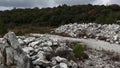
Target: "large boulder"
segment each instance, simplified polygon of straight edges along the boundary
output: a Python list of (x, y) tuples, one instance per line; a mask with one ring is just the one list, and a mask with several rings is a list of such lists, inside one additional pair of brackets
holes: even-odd
[(30, 65), (32, 65), (29, 58), (27, 57), (25, 52), (24, 52), (20, 46), (19, 42), (18, 41), (14, 32), (8, 32), (4, 37), (4, 41), (3, 39), (4, 42), (0, 44), (0, 65), (1, 67), (0, 68), (2, 67), (3, 68), (31, 68), (32, 66)]

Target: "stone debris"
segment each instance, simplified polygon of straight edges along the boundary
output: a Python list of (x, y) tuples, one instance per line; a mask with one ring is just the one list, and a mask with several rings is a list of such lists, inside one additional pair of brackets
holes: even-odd
[(84, 24), (86, 23), (81, 24), (73, 23), (75, 24), (71, 24), (63, 25), (59, 27), (55, 30), (55, 33), (63, 35), (71, 36), (72, 37), (83, 38), (87, 39), (85, 38), (90, 38), (102, 40), (112, 43), (120, 44), (120, 25), (114, 24), (107, 24), (109, 25), (105, 24), (104, 25), (100, 24), (92, 23)]
[[(87, 55), (88, 53), (89, 59), (87, 59), (84, 61), (77, 62), (73, 60), (69, 60), (65, 57), (59, 55), (59, 52), (65, 51), (66, 52), (69, 54), (71, 54), (72, 50), (73, 52), (72, 48), (68, 47), (71, 46), (67, 44), (69, 43), (65, 41), (64, 43), (62, 40), (62, 42), (58, 40), (58, 38), (60, 39), (59, 37), (55, 36), (54, 38), (54, 36), (43, 34), (45, 35), (38, 34), (34, 34), (32, 35), (31, 33), (31, 37), (35, 37), (36, 40), (35, 40), (27, 45), (25, 46), (30, 47), (31, 47), (35, 50), (33, 51), (29, 51), (33, 53), (33, 55), (30, 55), (29, 53), (30, 58), (31, 56), (32, 61), (34, 64), (34, 66), (39, 67), (43, 67), (48, 68), (46, 67), (50, 68), (48, 67), (53, 68), (82, 68), (80, 67), (85, 68), (99, 68), (104, 67), (108, 68), (106, 67), (111, 68), (109, 67), (115, 68), (119, 68), (120, 61), (114, 61), (110, 58), (113, 56), (110, 55), (106, 55), (108, 54), (104, 53), (104, 51), (99, 51), (91, 49), (86, 49), (85, 53), (86, 51)], [(33, 46), (35, 47), (29, 46), (29, 45), (34, 42), (38, 42), (36, 41), (40, 41), (39, 44), (34, 44)], [(71, 42), (72, 45), (75, 42)], [(35, 46), (38, 46), (36, 49)], [(57, 53), (55, 56), (54, 53)], [(64, 53), (67, 54), (63, 56), (65, 56), (68, 54)], [(91, 65), (94, 64), (93, 66)], [(117, 63), (114, 63), (115, 62)]]
[(29, 58), (28, 58), (26, 54), (22, 49), (17, 39), (16, 35), (12, 32), (8, 32), (4, 37), (4, 42), (0, 44), (0, 68), (32, 68), (32, 65)]
[(59, 57), (58, 55), (56, 58), (55, 56), (56, 61), (59, 62), (63, 62), (67, 60), (67, 59)]
[[(17, 36), (17, 38), (13, 32), (8, 32), (0, 42), (3, 42), (1, 43), (0, 44), (0, 68), (102, 68), (100, 67), (107, 68), (119, 68), (120, 66), (120, 60), (117, 60), (116, 62), (116, 55), (108, 54), (104, 51), (99, 51), (92, 49), (86, 49), (85, 52), (89, 57), (89, 59), (83, 60), (78, 60), (76, 61), (72, 59), (67, 59), (70, 58), (70, 55), (73, 55), (73, 49), (70, 47), (72, 46), (79, 42), (69, 42), (69, 44), (65, 41), (61, 41), (60, 42), (59, 37), (48, 35), (35, 34), (27, 36)], [(60, 55), (63, 54), (65, 55)], [(75, 28), (77, 28), (76, 26)], [(76, 31), (75, 29), (74, 31)], [(119, 59), (118, 57), (117, 59)]]

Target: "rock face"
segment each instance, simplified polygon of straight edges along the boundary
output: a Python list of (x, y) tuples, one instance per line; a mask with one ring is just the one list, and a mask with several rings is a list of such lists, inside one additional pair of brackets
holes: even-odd
[(4, 37), (3, 43), (0, 44), (0, 68), (28, 68), (32, 67), (30, 63), (30, 59), (26, 56), (26, 54), (22, 49), (20, 46), (20, 45), (17, 39), (15, 34), (13, 33), (15, 32), (8, 32)]

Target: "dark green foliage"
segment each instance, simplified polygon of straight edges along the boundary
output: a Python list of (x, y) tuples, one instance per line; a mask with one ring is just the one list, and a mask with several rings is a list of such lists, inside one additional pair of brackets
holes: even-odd
[(19, 9), (15, 8), (11, 10), (1, 11), (0, 12), (0, 20), (1, 20), (10, 28), (12, 28), (18, 26), (30, 24), (34, 26), (60, 26), (62, 24), (74, 23), (75, 22), (81, 23), (85, 22), (86, 23), (90, 22), (94, 22), (102, 24), (116, 23), (117, 22), (115, 21), (120, 19), (120, 6), (118, 5), (111, 5), (107, 6), (101, 5), (93, 5), (90, 4), (86, 5), (78, 5), (70, 6), (64, 5), (56, 7), (50, 8), (44, 8), (40, 9), (36, 7), (32, 9), (28, 8), (24, 9), (20, 9), (19, 7)]
[(100, 24), (101, 23), (105, 23), (105, 21), (106, 19), (104, 15), (100, 15), (96, 20), (96, 22)]
[(110, 14), (100, 15), (96, 20), (96, 22), (102, 24), (111, 24), (116, 22), (116, 19), (114, 15), (113, 17), (113, 13), (108, 13)]
[(3, 36), (6, 32), (7, 34), (7, 28), (5, 24), (1, 21), (0, 22), (0, 36)]
[(84, 53), (84, 50), (82, 44), (76, 44), (73, 49), (74, 54), (76, 58), (80, 58), (83, 57)]

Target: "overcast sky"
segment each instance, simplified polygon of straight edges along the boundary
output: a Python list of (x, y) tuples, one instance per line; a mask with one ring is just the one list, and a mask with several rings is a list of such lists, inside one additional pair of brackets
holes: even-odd
[(46, 7), (50, 7), (57, 6), (63, 4), (73, 5), (82, 4), (90, 4), (88, 3), (93, 4), (97, 5), (95, 4), (99, 5), (104, 4), (104, 5), (113, 4), (119, 4), (120, 6), (120, 0), (0, 0), (0, 10), (12, 9), (14, 7), (24, 8), (28, 8), (32, 7), (30, 8), (35, 7), (41, 7), (39, 8)]

